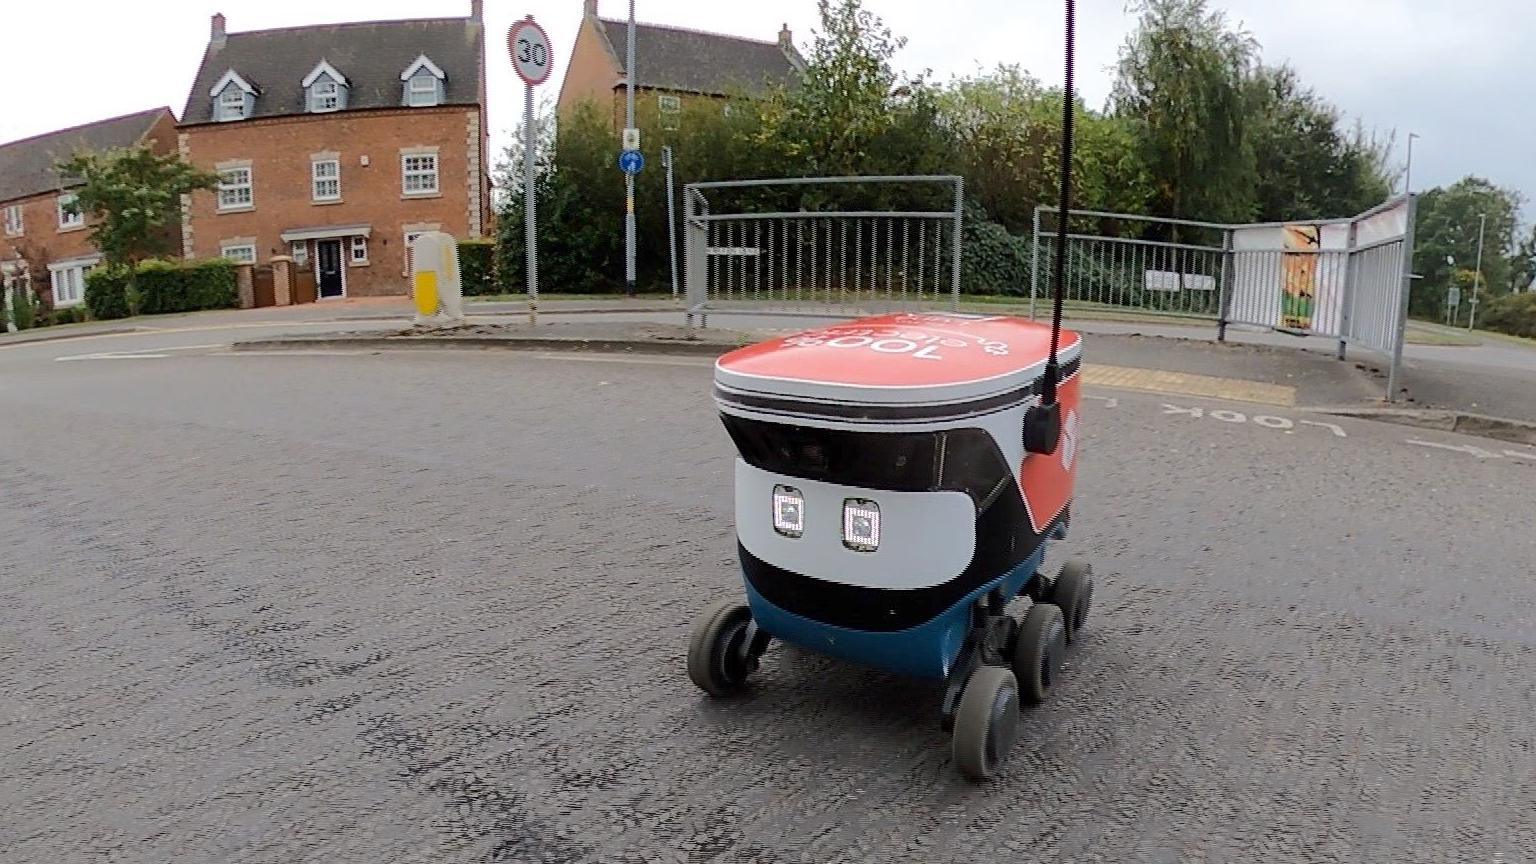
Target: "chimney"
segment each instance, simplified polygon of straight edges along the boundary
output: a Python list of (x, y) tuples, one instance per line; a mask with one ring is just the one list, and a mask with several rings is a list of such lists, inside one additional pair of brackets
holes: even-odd
[(778, 35), (778, 45), (787, 51), (793, 49), (793, 39), (792, 34), (786, 22), (784, 23)]
[(476, 21), (483, 21), (484, 17), (484, 5), (483, 0), (471, 0), (471, 6), (470, 19)]
[(210, 41), (216, 44), (222, 45), (225, 41), (226, 35), (226, 17), (221, 13), (215, 13), (211, 18), (211, 26)]
[(584, 16), (590, 18), (596, 17), (598, 13), (597, 0), (583, 0), (584, 4)]

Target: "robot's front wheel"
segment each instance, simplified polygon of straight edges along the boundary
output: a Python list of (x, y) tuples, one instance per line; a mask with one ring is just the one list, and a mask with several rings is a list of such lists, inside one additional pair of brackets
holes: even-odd
[(1004, 667), (983, 665), (976, 668), (967, 680), (954, 718), (953, 741), (953, 756), (958, 770), (969, 779), (980, 781), (991, 778), (1006, 758), (1017, 737), (1019, 721), (1019, 685), (1012, 671)]
[(745, 684), (749, 674), (757, 668), (759, 655), (766, 646), (766, 634), (757, 629), (747, 604), (732, 600), (723, 600), (704, 610), (697, 620), (692, 633), (687, 659), (688, 672), (691, 679), (699, 688), (714, 696), (724, 696), (740, 690)]

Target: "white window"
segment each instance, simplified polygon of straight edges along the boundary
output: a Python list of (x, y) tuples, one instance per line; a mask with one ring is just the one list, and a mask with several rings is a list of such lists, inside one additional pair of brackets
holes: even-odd
[(77, 196), (73, 194), (64, 194), (57, 198), (58, 222), (60, 230), (82, 227), (85, 223), (85, 214), (75, 206), (77, 202)]
[[(0, 290), (3, 294), (4, 305), (9, 309), (14, 307), (14, 299), (18, 293), (25, 295), (28, 299), (32, 298), (31, 277), (25, 261), (0, 262)], [(5, 316), (0, 312), (0, 326), (4, 325)]]
[(353, 236), (350, 240), (350, 260), (353, 265), (366, 265), (368, 262), (368, 238), (364, 236)]
[(681, 113), (681, 99), (678, 95), (658, 94), (658, 103), (661, 128), (665, 130), (676, 130), (680, 127)]
[(337, 201), (341, 200), (340, 177), (340, 163), (338, 159), (312, 161), (312, 200), (317, 201)]
[(244, 119), (246, 115), (247, 99), (245, 92), (236, 84), (230, 82), (221, 92), (217, 106), (217, 120), (226, 121)]
[(218, 189), (218, 209), (222, 211), (229, 210), (247, 209), (253, 206), (253, 188), (251, 167), (240, 167), (219, 171), (220, 181)]
[(291, 257), (296, 267), (305, 267), (308, 263), (308, 241), (293, 241), (290, 245)]
[(403, 192), (406, 196), (421, 195), (435, 195), (439, 192), (438, 158), (436, 153), (410, 153), (402, 155)]
[(407, 86), (408, 105), (412, 107), (427, 107), (439, 104), (439, 82), (431, 73), (423, 70), (410, 78)]
[(4, 210), (4, 233), (9, 236), (18, 236), (24, 233), (23, 209), (20, 204), (7, 206)]
[(221, 256), (235, 262), (240, 263), (254, 264), (256, 260), (256, 247), (251, 244), (240, 244), (236, 245), (221, 245)]
[(324, 77), (319, 80), (315, 81), (310, 92), (310, 108), (311, 112), (319, 113), (335, 111), (340, 108), (340, 101), (339, 84), (335, 81)]
[(84, 300), (85, 282), (85, 273), (95, 264), (94, 260), (84, 262), (68, 262), (56, 265), (50, 265), (50, 271), (54, 308), (66, 308), (80, 304)]

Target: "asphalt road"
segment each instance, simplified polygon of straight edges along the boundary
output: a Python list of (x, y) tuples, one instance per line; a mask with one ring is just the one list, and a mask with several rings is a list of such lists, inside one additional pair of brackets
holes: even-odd
[(682, 664), (693, 613), (712, 598), (739, 594), (730, 508), (731, 448), (710, 407), (708, 360), (451, 352), (275, 356), (225, 353), (221, 335), (186, 331), (6, 347), (0, 359), (0, 862), (429, 862), (1536, 861), (1536, 585), (1532, 498), (1536, 452), (1454, 435), (1177, 397), (1091, 390), (1074, 533), (1063, 550), (1090, 558), (1100, 577), (1094, 615), (1054, 701), (1027, 714), (1019, 746), (1000, 780), (974, 787), (953, 773), (934, 688), (775, 647), (749, 696), (720, 703), (699, 696)]

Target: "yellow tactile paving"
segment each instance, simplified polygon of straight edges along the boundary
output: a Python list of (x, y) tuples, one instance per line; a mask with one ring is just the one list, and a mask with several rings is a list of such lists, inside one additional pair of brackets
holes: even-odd
[(1282, 406), (1295, 406), (1295, 387), (1211, 376), (1156, 370), (1089, 364), (1084, 364), (1084, 384), (1095, 386), (1268, 404)]

